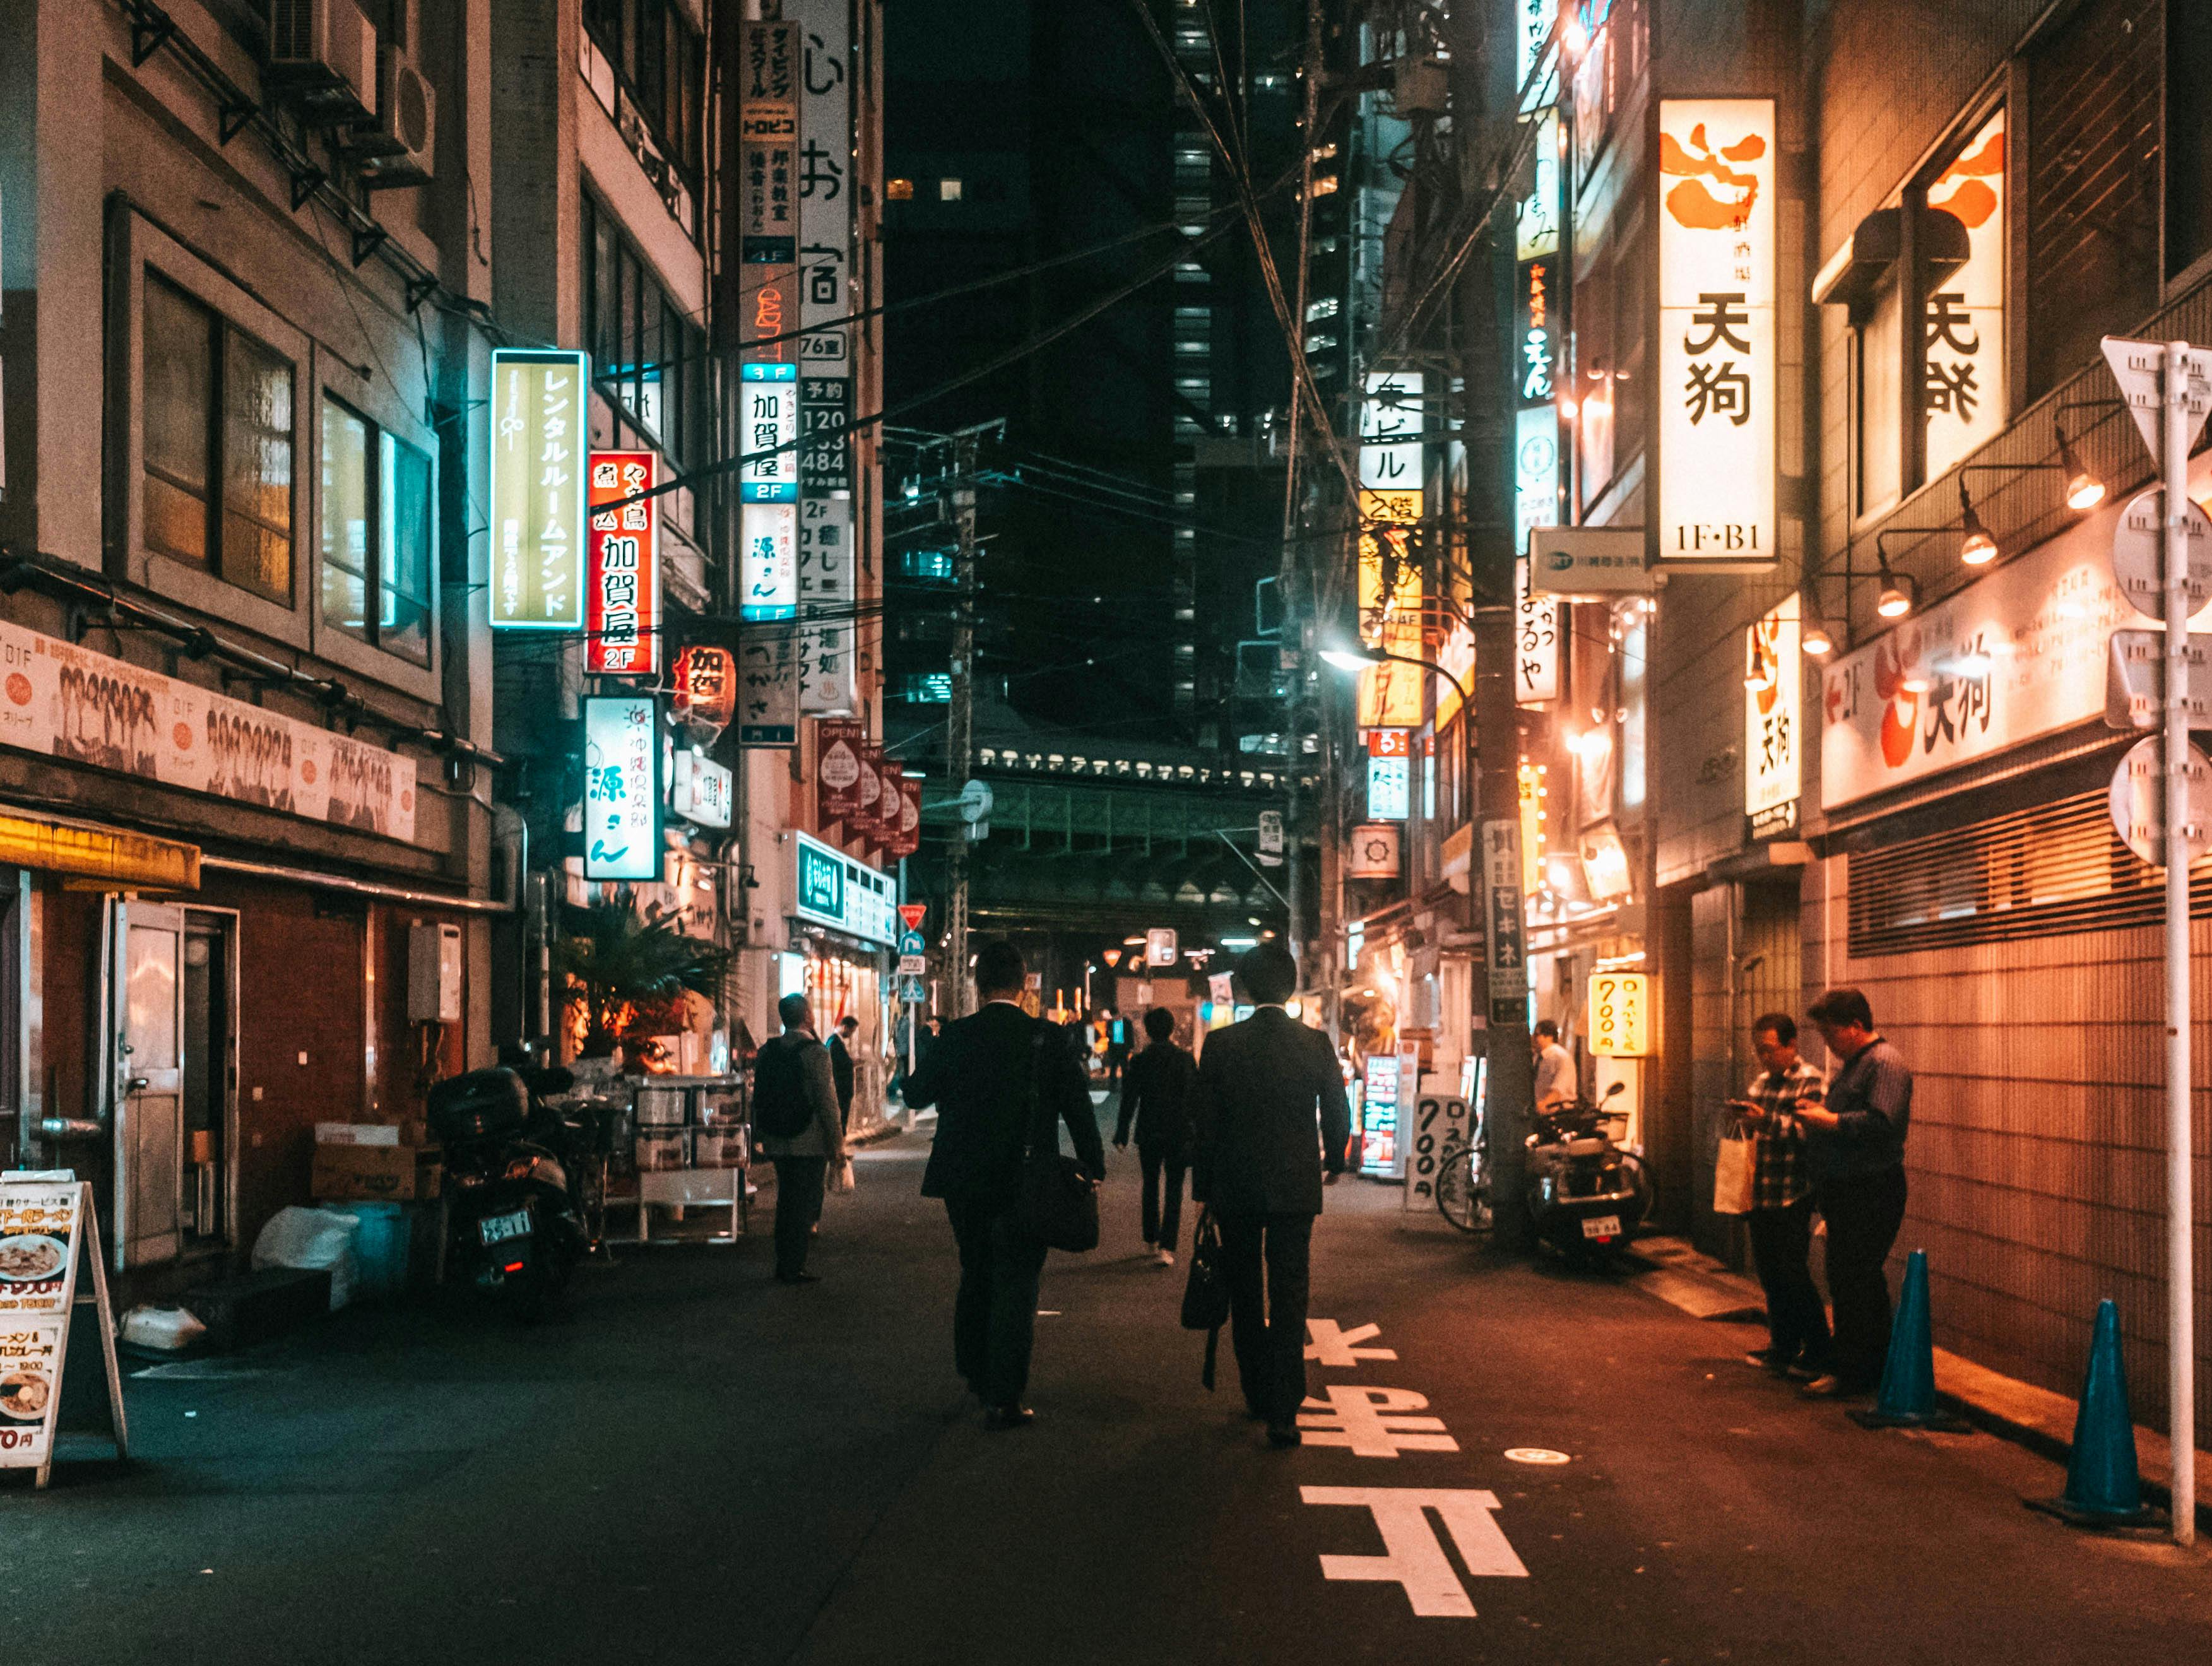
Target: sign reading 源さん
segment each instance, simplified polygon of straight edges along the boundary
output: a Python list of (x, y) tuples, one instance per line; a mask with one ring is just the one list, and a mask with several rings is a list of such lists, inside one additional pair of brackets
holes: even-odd
[(1595, 1056), (1643, 1057), (1650, 1054), (1649, 1024), (1650, 1003), (1648, 974), (1625, 972), (1593, 973), (1588, 982), (1588, 1008), (1586, 1029), (1590, 1051)]
[(585, 733), (584, 872), (587, 881), (659, 881), (663, 870), (659, 818), (661, 745), (655, 701), (648, 696), (588, 696), (582, 702)]
[(654, 486), (656, 454), (648, 451), (596, 451), (590, 453), (587, 495), (589, 505), (586, 671), (606, 675), (650, 676), (659, 671), (659, 579), (656, 532), (658, 500), (646, 496)]
[(491, 544), (490, 623), (494, 628), (580, 629), (585, 622), (584, 582), (589, 356), (580, 351), (498, 349), (493, 354), (490, 410), (492, 457), (489, 488)]
[(796, 612), (798, 598), (798, 505), (794, 502), (748, 502), (740, 505), (740, 574), (742, 584), (741, 617), (749, 622), (788, 618)]
[(1744, 744), (1745, 806), (1752, 837), (1759, 838), (1792, 830), (1797, 826), (1802, 772), (1802, 672), (1799, 598), (1792, 593), (1747, 630), (1746, 724)]
[(1661, 563), (1724, 571), (1768, 569), (1777, 559), (1776, 125), (1772, 99), (1662, 100), (1657, 166), (1659, 331), (1656, 553)]
[(416, 833), (416, 764), (410, 758), (14, 624), (0, 621), (0, 745), (410, 842)]
[(2108, 635), (2116, 628), (2136, 624), (2137, 615), (2112, 575), (2109, 553), (2120, 508), (2108, 505), (1826, 668), (1822, 677), (1820, 769), (1822, 806), (1829, 811), (2101, 716), (2105, 708)]

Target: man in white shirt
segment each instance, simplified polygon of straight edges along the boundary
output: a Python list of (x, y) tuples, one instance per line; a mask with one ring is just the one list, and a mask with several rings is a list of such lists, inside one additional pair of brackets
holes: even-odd
[(1532, 1034), (1534, 1058), (1534, 1094), (1536, 1109), (1540, 1114), (1574, 1102), (1577, 1093), (1577, 1073), (1572, 1055), (1560, 1043), (1557, 1023), (1547, 1018), (1535, 1024)]

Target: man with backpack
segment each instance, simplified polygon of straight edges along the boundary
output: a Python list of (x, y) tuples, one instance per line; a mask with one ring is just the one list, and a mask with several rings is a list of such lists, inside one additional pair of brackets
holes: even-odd
[(775, 1164), (777, 1194), (774, 1230), (776, 1280), (790, 1285), (817, 1282), (819, 1276), (805, 1269), (811, 1237), (822, 1210), (826, 1177), (843, 1165), (846, 1155), (830, 1055), (814, 1033), (810, 1001), (803, 994), (784, 996), (777, 1006), (783, 1032), (761, 1047), (753, 1064), (752, 1123), (758, 1149)]

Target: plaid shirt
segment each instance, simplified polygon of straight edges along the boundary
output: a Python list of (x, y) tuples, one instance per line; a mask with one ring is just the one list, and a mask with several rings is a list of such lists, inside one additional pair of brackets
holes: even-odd
[(1762, 1072), (1749, 1085), (1745, 1097), (1768, 1112), (1772, 1119), (1759, 1127), (1753, 1179), (1753, 1207), (1759, 1210), (1786, 1207), (1811, 1193), (1812, 1186), (1804, 1158), (1804, 1134), (1790, 1113), (1799, 1099), (1824, 1100), (1826, 1081), (1820, 1071), (1801, 1061), (1786, 1073)]

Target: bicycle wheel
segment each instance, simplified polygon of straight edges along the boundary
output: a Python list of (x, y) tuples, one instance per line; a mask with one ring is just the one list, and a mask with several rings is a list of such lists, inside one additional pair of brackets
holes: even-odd
[(1487, 1178), (1481, 1159), (1481, 1148), (1462, 1139), (1449, 1140), (1439, 1158), (1435, 1189), (1436, 1201), (1440, 1214), (1457, 1228), (1470, 1234), (1486, 1230), (1492, 1223)]

